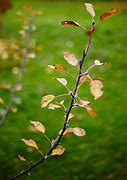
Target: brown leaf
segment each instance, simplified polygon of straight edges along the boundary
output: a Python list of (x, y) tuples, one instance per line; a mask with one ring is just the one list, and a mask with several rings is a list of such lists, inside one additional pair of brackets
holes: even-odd
[(41, 103), (41, 107), (45, 107), (56, 97), (53, 95), (47, 95), (43, 97), (42, 96)]
[(36, 149), (38, 149), (38, 147), (35, 141), (31, 139), (27, 140), (25, 139), (21, 139), (27, 146), (32, 147)]
[(93, 18), (95, 15), (94, 9), (92, 4), (89, 3), (85, 3), (86, 9)]
[(61, 20), (61, 25), (66, 25), (73, 26), (80, 27), (82, 26), (78, 23), (74, 21), (66, 20), (62, 21)]
[(98, 80), (93, 80), (95, 81), (91, 81), (90, 85), (90, 89), (91, 93), (94, 97), (95, 100), (99, 98), (99, 97), (103, 95), (103, 91), (102, 90), (103, 86), (102, 81)]
[[(64, 135), (68, 134), (73, 132), (73, 128), (66, 128), (66, 129), (63, 134)], [(62, 130), (60, 130), (59, 132), (59, 136), (61, 134)]]
[(76, 128), (73, 128), (73, 133), (78, 136), (80, 136), (80, 137), (85, 135), (86, 133), (84, 129), (78, 127), (74, 127)]
[(67, 69), (62, 65), (49, 65), (47, 66), (54, 70), (67, 71)]
[(116, 9), (112, 9), (108, 12), (103, 13), (100, 17), (100, 20), (103, 21), (108, 19), (114, 15), (118, 14), (119, 12), (120, 14), (120, 11)]
[(42, 133), (45, 133), (45, 129), (44, 125), (40, 122), (36, 121), (30, 121), (31, 124), (34, 125), (35, 129), (36, 127), (36, 130)]
[(74, 54), (68, 52), (64, 52), (64, 58), (70, 65), (75, 66), (78, 64), (78, 61)]
[(62, 155), (64, 153), (65, 149), (63, 146), (58, 145), (55, 149), (54, 148), (51, 155), (53, 156), (56, 155)]
[(96, 114), (90, 106), (89, 104), (91, 103), (88, 101), (86, 101), (80, 100), (80, 102), (79, 106), (85, 109), (86, 109), (86, 110), (90, 116), (94, 118), (95, 116), (96, 118)]
[(18, 159), (21, 161), (26, 161), (26, 159), (24, 157), (19, 154), (18, 155)]
[(54, 78), (63, 85), (66, 86), (67, 84), (67, 80), (64, 78)]

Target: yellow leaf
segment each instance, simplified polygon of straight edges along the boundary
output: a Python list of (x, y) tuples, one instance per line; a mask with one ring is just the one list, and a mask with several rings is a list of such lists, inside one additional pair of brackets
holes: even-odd
[(48, 107), (48, 109), (52, 109), (53, 110), (57, 108), (62, 108), (58, 105), (53, 103), (50, 103)]
[(91, 81), (90, 85), (90, 89), (91, 93), (94, 97), (95, 100), (99, 98), (99, 97), (103, 95), (103, 90), (102, 92), (103, 85), (101, 81), (99, 80), (93, 80), (95, 81)]
[(26, 159), (24, 157), (19, 154), (18, 155), (18, 159), (21, 161), (26, 161)]
[(31, 139), (27, 140), (23, 139), (21, 139), (27, 146), (32, 147), (36, 149), (38, 149), (38, 147), (35, 141)]
[(40, 133), (45, 133), (45, 129), (44, 125), (40, 122), (36, 121), (30, 121), (31, 124), (33, 124), (37, 131), (42, 132)]
[(55, 79), (63, 85), (66, 86), (67, 84), (67, 80), (64, 78), (57, 78)]
[(68, 117), (68, 121), (69, 120), (75, 116), (71, 113), (70, 113)]
[(86, 133), (84, 129), (78, 127), (74, 127), (76, 128), (73, 128), (73, 133), (78, 136), (84, 136)]
[(93, 18), (95, 15), (94, 9), (92, 4), (89, 3), (85, 3), (86, 9)]
[(100, 60), (95, 60), (94, 63), (96, 65), (104, 65), (104, 63), (101, 63)]
[(48, 95), (44, 96), (41, 100), (41, 107), (45, 107), (56, 97), (53, 95)]
[(74, 54), (68, 52), (64, 52), (64, 58), (70, 65), (75, 66), (78, 64), (78, 60), (76, 58)]
[(1, 97), (0, 100), (0, 104), (4, 104), (4, 101)]
[(58, 146), (54, 149), (53, 150), (51, 155), (54, 155), (52, 156), (57, 155), (62, 155), (64, 153), (65, 149), (64, 147), (59, 145), (60, 146)]

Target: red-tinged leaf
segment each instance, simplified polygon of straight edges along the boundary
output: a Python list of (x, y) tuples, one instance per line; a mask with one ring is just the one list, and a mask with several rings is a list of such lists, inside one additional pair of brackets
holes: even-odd
[(47, 66), (54, 70), (67, 71), (67, 69), (62, 65), (49, 65)]
[(45, 129), (44, 125), (40, 122), (36, 121), (30, 121), (31, 124), (34, 125), (35, 129), (36, 127), (36, 130), (42, 133), (45, 133)]
[(66, 20), (62, 21), (61, 20), (61, 25), (65, 25), (72, 26), (80, 27), (82, 26), (78, 23), (74, 21)]
[(84, 129), (78, 127), (74, 127), (76, 128), (73, 128), (73, 132), (76, 136), (80, 136), (81, 137), (85, 135), (86, 133)]
[[(64, 135), (68, 134), (73, 132), (73, 128), (66, 128), (66, 129), (63, 134)], [(59, 136), (61, 134), (62, 130), (60, 130), (59, 132)]]
[(103, 13), (100, 17), (100, 20), (103, 21), (108, 19), (114, 15), (118, 14), (119, 12), (120, 14), (120, 11), (116, 9), (112, 9), (108, 12)]
[(95, 81), (91, 81), (90, 85), (90, 89), (91, 93), (94, 97), (95, 100), (99, 98), (99, 97), (103, 95), (103, 91), (102, 90), (103, 86), (102, 81), (98, 80), (93, 80)]
[(94, 9), (92, 4), (89, 3), (85, 3), (86, 9), (93, 18), (95, 15)]
[(18, 159), (21, 161), (26, 161), (26, 159), (24, 157), (19, 154), (18, 155)]
[(31, 139), (27, 140), (25, 139), (21, 139), (27, 146), (32, 147), (36, 149), (38, 149), (38, 147), (35, 141)]
[(41, 107), (45, 107), (56, 97), (53, 95), (47, 95), (43, 97), (42, 96), (41, 103)]
[(78, 61), (74, 54), (73, 54), (69, 52), (64, 52), (64, 58), (70, 65), (75, 66), (78, 64)]
[(62, 155), (64, 153), (65, 149), (63, 146), (58, 145), (55, 149), (54, 148), (51, 155), (53, 156), (56, 155)]

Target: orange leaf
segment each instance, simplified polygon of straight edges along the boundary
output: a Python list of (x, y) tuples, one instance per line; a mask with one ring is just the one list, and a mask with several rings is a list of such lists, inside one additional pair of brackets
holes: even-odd
[(62, 65), (49, 65), (47, 66), (54, 70), (67, 71), (65, 67)]
[(120, 11), (116, 9), (112, 9), (108, 12), (103, 13), (100, 17), (100, 20), (103, 21), (108, 19), (114, 15), (118, 14), (119, 12), (120, 14)]
[[(73, 128), (66, 128), (66, 129), (63, 134), (64, 135), (68, 134), (73, 132)], [(62, 130), (60, 130), (59, 132), (59, 136), (61, 134)]]
[(82, 26), (78, 23), (74, 21), (66, 20), (62, 21), (61, 20), (61, 25), (66, 25), (73, 26), (80, 27)]

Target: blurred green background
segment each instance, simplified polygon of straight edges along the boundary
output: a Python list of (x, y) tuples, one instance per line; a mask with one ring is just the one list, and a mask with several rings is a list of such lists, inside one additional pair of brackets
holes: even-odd
[[(98, 21), (100, 14), (112, 8), (121, 9), (121, 13), (98, 25), (92, 41), (92, 46), (84, 64), (84, 70), (97, 58), (108, 64), (103, 68), (96, 68), (90, 73), (95, 76), (104, 78), (104, 95), (96, 102), (90, 93), (88, 85), (82, 85), (80, 92), (80, 97), (90, 99), (93, 109), (97, 112), (97, 117), (93, 119), (82, 109), (78, 109), (73, 112), (75, 116), (70, 123), (70, 126), (74, 127), (78, 126), (84, 128), (86, 132), (86, 137), (79, 138), (73, 135), (69, 135), (63, 138), (62, 144), (66, 149), (65, 153), (60, 157), (56, 156), (49, 159), (31, 172), (31, 176), (25, 176), (20, 179), (43, 180), (55, 180), (72, 179), (77, 180), (81, 179), (86, 180), (103, 180), (107, 179), (116, 180), (127, 180), (127, 97), (126, 93), (127, 69), (127, 27), (126, 23), (127, 15), (127, 1), (88, 1), (93, 2), (96, 13), (95, 21)], [(26, 167), (26, 164), (17, 160), (17, 155), (20, 154), (30, 161), (35, 161), (41, 157), (36, 151), (30, 151), (21, 141), (22, 138), (28, 139), (31, 138), (35, 140), (42, 151), (46, 153), (50, 145), (41, 134), (34, 132), (29, 123), (30, 120), (36, 120), (40, 121), (45, 125), (47, 133), (51, 139), (56, 137), (64, 122), (63, 114), (62, 110), (49, 110), (40, 108), (40, 102), (43, 95), (50, 94), (58, 95), (67, 92), (65, 88), (52, 79), (55, 77), (64, 77), (68, 80), (70, 89), (73, 89), (74, 80), (66, 74), (62, 72), (50, 72), (47, 68), (47, 64), (62, 64), (66, 66), (69, 72), (76, 76), (77, 70), (67, 64), (63, 58), (63, 52), (68, 51), (75, 53), (78, 58), (81, 58), (82, 53), (87, 41), (87, 37), (81, 29), (77, 28), (60, 26), (60, 21), (68, 19), (77, 21), (86, 27), (90, 26), (91, 18), (84, 8), (84, 1), (58, 1), (24, 0), (20, 1), (14, 0), (12, 6), (2, 18), (3, 24), (0, 30), (0, 39), (7, 40), (15, 38), (18, 39), (19, 35), (18, 31), (22, 28), (23, 20), (15, 14), (23, 10), (24, 5), (29, 5), (38, 10), (42, 10), (43, 15), (35, 18), (35, 23), (37, 30), (33, 33), (32, 38), (36, 40), (36, 43), (42, 45), (42, 51), (38, 52), (36, 58), (27, 62), (27, 71), (24, 76), (23, 81), (23, 87), (22, 91), (17, 93), (17, 97), (23, 102), (17, 106), (18, 111), (15, 113), (10, 112), (2, 126), (0, 126), (0, 180), (3, 180), (16, 174), (21, 170)], [(12, 73), (12, 69), (19, 66), (20, 62), (11, 58), (7, 59), (0, 59), (0, 82), (13, 84), (16, 80), (17, 75)], [(10, 96), (10, 90), (0, 89), (0, 96), (7, 103)], [(64, 97), (68, 105), (69, 99)], [(1, 110), (4, 105), (0, 105)]]

